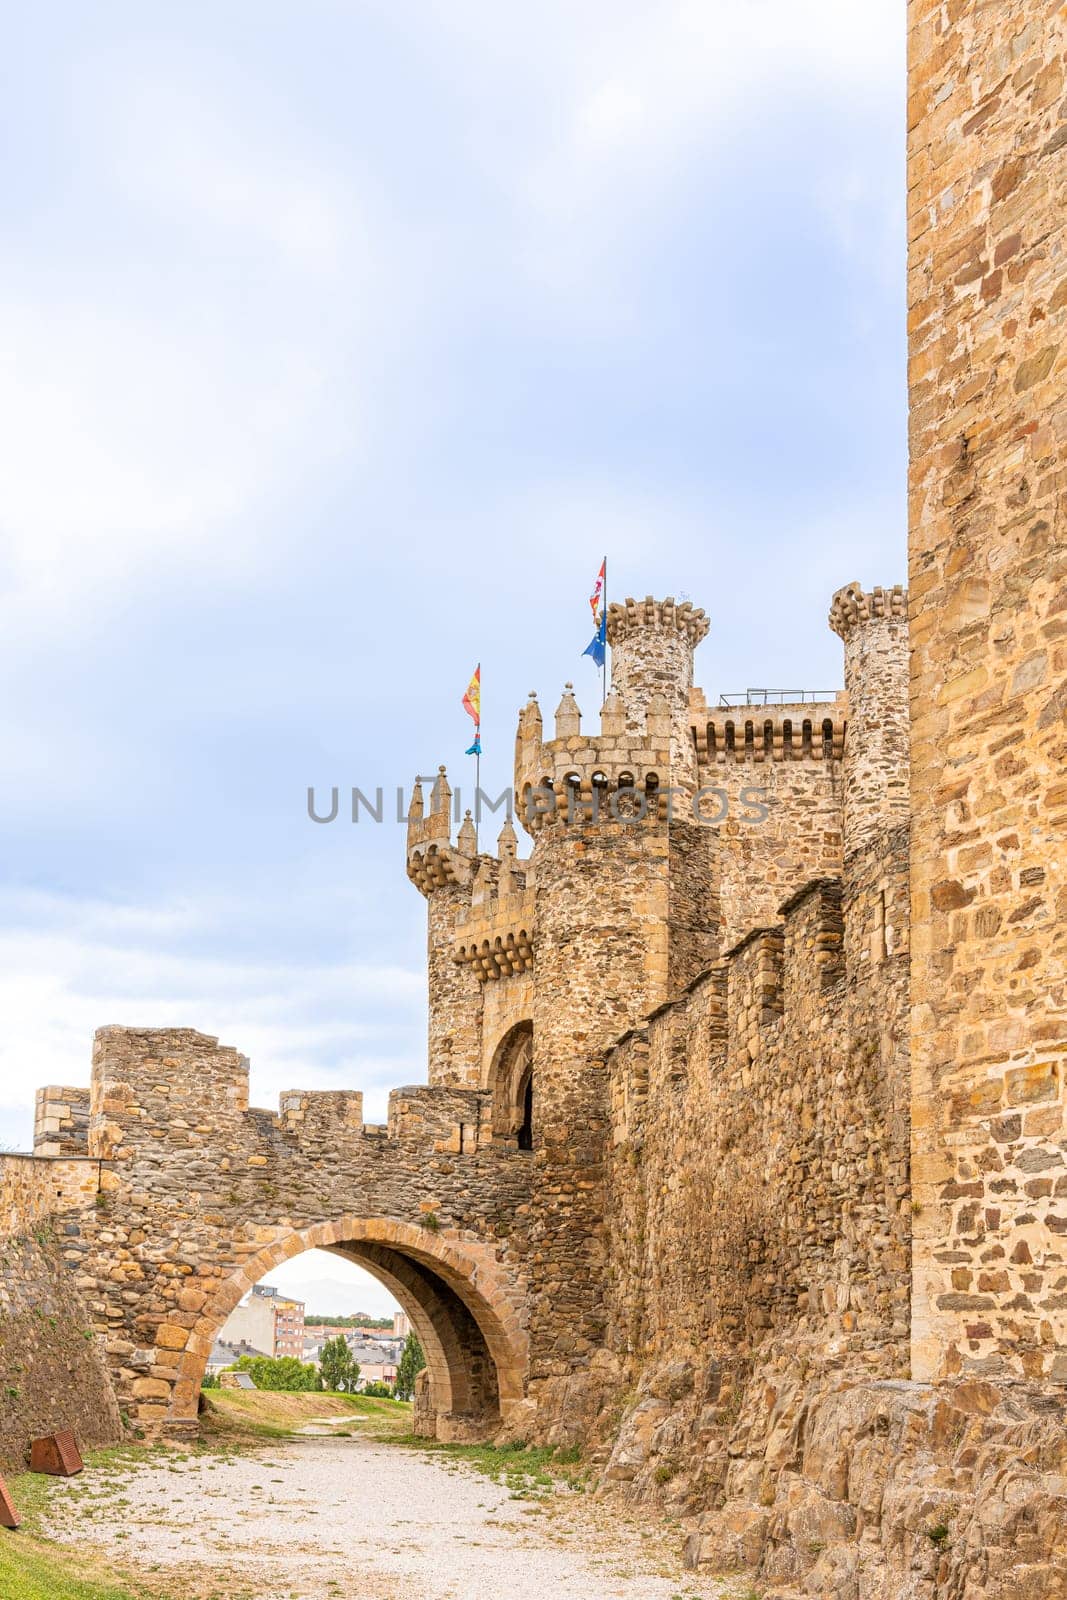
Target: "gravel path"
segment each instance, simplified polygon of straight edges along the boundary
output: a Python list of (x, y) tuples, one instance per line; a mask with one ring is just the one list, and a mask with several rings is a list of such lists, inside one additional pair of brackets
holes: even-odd
[(523, 1499), (465, 1464), (368, 1439), (302, 1438), (259, 1454), (152, 1457), (125, 1473), (56, 1480), (47, 1518), (49, 1535), (66, 1543), (86, 1544), (182, 1595), (207, 1594), (230, 1600), (476, 1600), (725, 1600), (729, 1587), (681, 1572), (677, 1537), (631, 1519), (618, 1506), (563, 1489), (544, 1500)]

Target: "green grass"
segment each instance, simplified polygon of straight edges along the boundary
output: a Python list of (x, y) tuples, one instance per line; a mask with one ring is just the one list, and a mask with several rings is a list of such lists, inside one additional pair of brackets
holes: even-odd
[(582, 1465), (578, 1448), (530, 1447), (520, 1443), (498, 1446), (488, 1443), (443, 1443), (399, 1431), (390, 1435), (373, 1435), (386, 1438), (388, 1442), (419, 1449), (460, 1465), (465, 1464), (507, 1487), (515, 1498), (546, 1498), (562, 1482), (577, 1490), (584, 1490), (590, 1470)]
[[(87, 1561), (69, 1551), (41, 1545), (23, 1532), (0, 1531), (0, 1594), (21, 1600), (168, 1600), (159, 1591), (149, 1590), (138, 1584), (132, 1586), (100, 1567), (100, 1576), (86, 1575)], [(77, 1566), (78, 1576), (71, 1570), (73, 1563)]]

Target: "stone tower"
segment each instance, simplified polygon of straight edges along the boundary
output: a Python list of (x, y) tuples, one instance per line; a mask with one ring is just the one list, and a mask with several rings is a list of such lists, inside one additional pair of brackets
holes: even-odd
[(983, 6), (911, 0), (909, 16), (910, 591), (912, 602), (913, 1123), (915, 1204), (913, 1366), (922, 1379), (971, 1371), (1067, 1381), (1067, 1071), (1067, 781), (1065, 442), (1067, 438), (1067, 12), (1059, 0), (1007, 0)]
[(552, 1384), (565, 1384), (603, 1339), (603, 1167), (607, 1112), (601, 1053), (613, 1039), (675, 992), (718, 952), (719, 914), (715, 832), (694, 822), (687, 805), (697, 777), (687, 711), (695, 647), (708, 631), (707, 617), (695, 608), (647, 599), (611, 606), (607, 631), (615, 646), (611, 688), (596, 729), (586, 732), (569, 684), (555, 717), (554, 737), (544, 740), (540, 711), (533, 696), (521, 715), (516, 746), (515, 788), (535, 840), (529, 872), (536, 894), (536, 978), (533, 1007), (534, 1157), (540, 1168), (534, 1187), (535, 1224), (531, 1278), (531, 1391), (552, 1409)]

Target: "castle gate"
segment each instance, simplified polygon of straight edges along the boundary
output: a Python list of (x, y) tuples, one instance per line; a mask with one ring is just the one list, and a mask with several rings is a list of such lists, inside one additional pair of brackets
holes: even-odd
[[(360, 1093), (285, 1093), (277, 1113), (248, 1107), (248, 1060), (193, 1030), (136, 1030), (112, 1027), (96, 1035), (88, 1116), (61, 1152), (99, 1170), (92, 1204), (57, 1216), (65, 1253), (102, 1336), (121, 1408), (149, 1434), (180, 1438), (195, 1435), (200, 1382), (218, 1329), (246, 1292), (280, 1263), (310, 1248), (327, 1249), (367, 1269), (391, 1290), (408, 1314), (426, 1353), (431, 1417), (422, 1426), (444, 1439), (488, 1436), (523, 1405), (527, 1363), (524, 1243), (518, 1221), (529, 1190), (529, 1160), (490, 1142), (489, 1094), (479, 1091), (421, 1087), (392, 1091), (388, 1126), (364, 1125)], [(78, 1090), (41, 1090), (38, 1149), (52, 1136), (48, 1113), (62, 1094), (67, 1112)]]

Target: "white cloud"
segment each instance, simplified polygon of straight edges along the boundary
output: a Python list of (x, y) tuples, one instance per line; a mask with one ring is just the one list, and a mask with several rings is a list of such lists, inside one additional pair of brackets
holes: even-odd
[(152, 72), (124, 80), (121, 95), (105, 109), (97, 133), (98, 149), (111, 155), (113, 178), (126, 197), (180, 232), (205, 229), (255, 256), (258, 266), (285, 264), (301, 275), (336, 281), (343, 274), (350, 291), (363, 275), (360, 254), (367, 244), (360, 226), (359, 201), (350, 172), (344, 182), (309, 151), (293, 154), (290, 128), (280, 137), (206, 100), (201, 83)]
[(268, 509), (330, 460), (359, 455), (365, 417), (360, 358), (373, 320), (366, 231), (350, 177), (344, 185), (314, 153), (288, 150), (269, 129), (204, 104), (202, 91), (130, 71), (100, 72), (83, 91), (80, 160), (94, 176), (96, 201), (135, 242), (129, 253), (114, 249), (99, 229), (79, 240), (78, 272), (58, 259), (45, 262), (21, 239), (8, 247), (0, 288), (0, 587), (16, 627), (34, 628), (45, 618), (68, 627), (119, 604), (130, 586), (165, 583), (168, 569), (205, 562), (218, 580), (271, 561), (262, 530)]
[(525, 13), (475, 2), (437, 22), (460, 31), (468, 48), (518, 108), (500, 119), (507, 136), (480, 141), (482, 156), (514, 211), (515, 253), (532, 286), (551, 298), (558, 315), (569, 310), (585, 329), (622, 327), (637, 311), (625, 287), (626, 265), (648, 236), (650, 210), (699, 161), (719, 160), (724, 174), (743, 164), (753, 141), (787, 138), (797, 110), (874, 97), (893, 105), (904, 85), (904, 11), (896, 0), (826, 0), (804, 7), (791, 0), (746, 0), (742, 3), (684, 0), (651, 7), (635, 0), (611, 6), (542, 5), (532, 30)]
[(376, 1316), (392, 1315), (399, 1303), (372, 1275), (354, 1264), (324, 1251), (309, 1250), (273, 1269), (263, 1281), (304, 1302), (307, 1313), (340, 1316), (364, 1312)]
[[(389, 1088), (426, 1078), (421, 1026), (425, 989), (422, 974), (375, 962), (320, 962), (299, 966), (284, 961), (228, 959), (213, 953), (225, 945), (232, 904), (179, 903), (153, 908), (11, 891), (0, 895), (0, 1010), (5, 1026), (0, 1041), (0, 1110), (4, 1115), (4, 1142), (28, 1146), (35, 1089), (48, 1083), (88, 1084), (93, 1032), (102, 1025), (183, 1026), (214, 1034), (252, 1058), (251, 1102), (276, 1107), (279, 1092), (294, 1088), (362, 1089), (366, 1121), (384, 1121)], [(244, 903), (241, 920), (254, 923), (274, 908)]]

